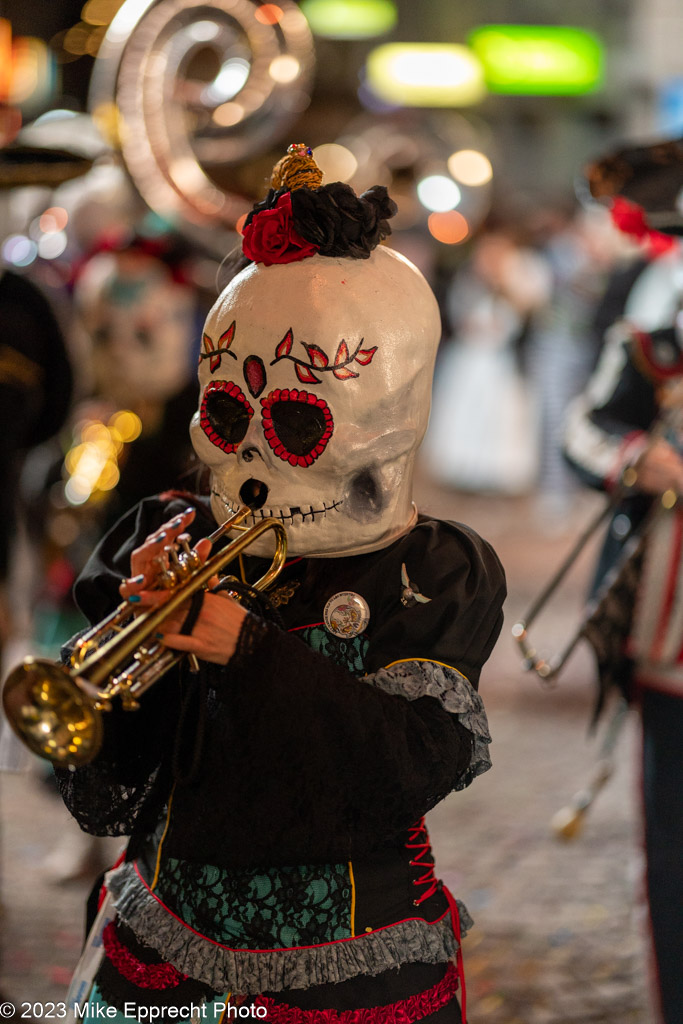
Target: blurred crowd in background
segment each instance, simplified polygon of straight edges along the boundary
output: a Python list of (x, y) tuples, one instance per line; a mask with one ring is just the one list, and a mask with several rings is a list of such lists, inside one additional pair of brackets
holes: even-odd
[[(683, 87), (669, 51), (682, 17), (660, 0), (645, 7), (634, 0), (571, 4), (535, 3), (358, 0), (326, 23), (324, 1), (207, 3), (198, 22), (187, 3), (0, 2), (0, 392), (0, 623), (5, 669), (28, 652), (57, 658), (61, 644), (84, 624), (71, 599), (71, 586), (97, 540), (122, 512), (149, 493), (203, 485), (187, 431), (196, 403), (195, 373), (203, 320), (218, 292), (245, 213), (262, 193), (267, 170), (292, 141), (310, 144), (327, 180), (347, 180), (357, 189), (385, 183), (400, 206), (390, 243), (419, 266), (438, 295), (443, 324), (430, 427), (421, 453), (424, 472), (437, 486), (457, 492), (533, 498), (534, 528), (551, 535), (571, 526), (580, 485), (560, 453), (564, 412), (595, 368), (606, 330), (623, 311), (630, 283), (653, 254), (614, 226), (607, 208), (588, 198), (582, 179), (583, 164), (629, 134), (678, 133), (683, 125)], [(528, 31), (526, 40), (498, 31), (516, 50), (510, 60), (529, 74), (502, 87), (482, 30), (504, 22)], [(96, 843), (74, 834), (45, 866), (58, 882), (79, 874), (97, 858)], [(587, 51), (565, 38), (556, 61), (585, 71), (584, 81), (535, 80), (539, 66), (551, 70), (553, 49), (532, 55), (544, 25), (554, 46), (567, 23)], [(23, 756), (5, 729), (0, 746), (2, 768), (16, 768)], [(393, 65), (380, 44), (404, 46)], [(394, 68), (394, 79), (381, 77), (382, 59)], [(432, 70), (410, 93), (426, 62)], [(411, 56), (409, 46), (434, 46)]]

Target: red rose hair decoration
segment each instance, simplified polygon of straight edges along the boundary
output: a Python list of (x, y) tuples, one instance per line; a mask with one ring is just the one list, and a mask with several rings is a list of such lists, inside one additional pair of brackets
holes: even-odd
[(274, 167), (271, 179), (271, 187), (265, 199), (255, 204), (245, 220), (242, 247), (244, 258), (266, 266), (296, 262), (316, 254), (333, 257), (368, 259), (373, 249), (392, 232), (387, 220), (398, 211), (384, 186), (374, 186), (358, 196), (349, 185), (338, 181), (322, 186), (322, 173), (314, 161), (311, 149), (302, 144), (294, 144)]
[(275, 207), (264, 210), (254, 215), (244, 229), (242, 247), (245, 256), (257, 263), (262, 262), (265, 266), (295, 262), (315, 254), (318, 250), (318, 246), (314, 245), (299, 235), (294, 226), (292, 208), (291, 193), (287, 192), (278, 198)]

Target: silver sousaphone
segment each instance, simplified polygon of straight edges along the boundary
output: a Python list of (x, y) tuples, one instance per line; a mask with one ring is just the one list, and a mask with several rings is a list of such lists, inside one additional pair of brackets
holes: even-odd
[(126, 0), (112, 20), (99, 49), (91, 80), (89, 107), (96, 125), (119, 150), (134, 185), (149, 207), (179, 232), (221, 258), (236, 245), (235, 224), (251, 208), (250, 187), (266, 176), (257, 159), (282, 140), (308, 105), (314, 66), (313, 40), (306, 19), (293, 0), (265, 3), (247, 0)]

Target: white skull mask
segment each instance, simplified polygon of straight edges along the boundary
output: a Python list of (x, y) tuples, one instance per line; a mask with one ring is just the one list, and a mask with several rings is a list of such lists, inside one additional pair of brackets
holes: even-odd
[[(290, 552), (300, 555), (347, 555), (381, 548), (409, 529), (416, 515), (411, 499), (413, 459), (427, 426), (434, 361), (441, 330), (437, 302), (425, 279), (413, 265), (392, 250), (380, 246), (366, 261), (318, 256), (283, 265), (252, 264), (230, 282), (207, 317), (200, 361), (200, 406), (190, 428), (197, 456), (211, 468), (211, 507), (220, 523), (241, 505), (250, 504), (256, 520), (272, 516), (285, 524)], [(267, 555), (273, 545), (266, 537), (250, 550)]]

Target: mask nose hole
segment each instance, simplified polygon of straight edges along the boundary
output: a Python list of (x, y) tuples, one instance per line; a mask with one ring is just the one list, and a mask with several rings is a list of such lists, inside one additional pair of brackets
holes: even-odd
[(256, 479), (250, 478), (241, 487), (239, 493), (240, 499), (242, 503), (248, 506), (253, 510), (257, 510), (263, 507), (266, 501), (269, 492), (266, 484)]

